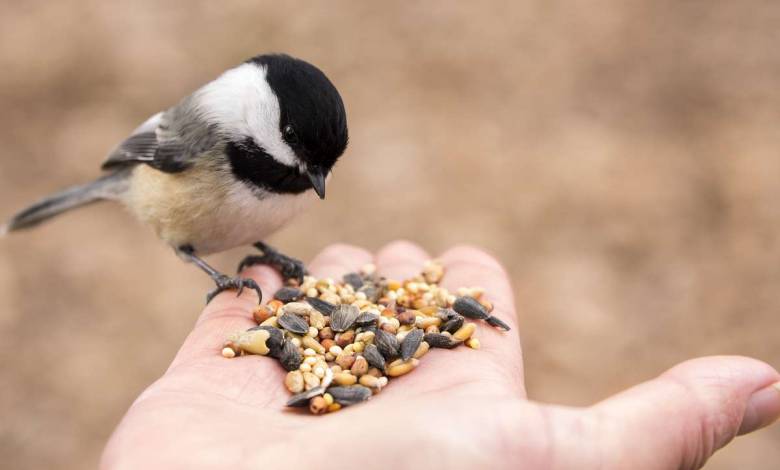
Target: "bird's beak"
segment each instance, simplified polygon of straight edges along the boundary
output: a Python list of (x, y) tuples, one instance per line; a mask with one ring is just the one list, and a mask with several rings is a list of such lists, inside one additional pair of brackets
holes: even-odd
[(307, 171), (307, 176), (308, 176), (315, 191), (321, 200), (325, 198), (325, 190), (326, 186), (324, 173), (321, 169), (317, 168), (312, 168)]

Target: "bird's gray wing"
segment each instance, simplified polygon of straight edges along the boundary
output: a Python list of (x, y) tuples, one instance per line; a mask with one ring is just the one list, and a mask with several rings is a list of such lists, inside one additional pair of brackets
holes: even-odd
[(199, 155), (215, 146), (218, 140), (215, 132), (194, 111), (188, 99), (178, 105), (164, 112), (159, 113), (151, 117), (138, 128), (110, 154), (101, 167), (105, 170), (113, 170), (139, 164), (146, 164), (167, 173), (177, 173), (190, 167)]

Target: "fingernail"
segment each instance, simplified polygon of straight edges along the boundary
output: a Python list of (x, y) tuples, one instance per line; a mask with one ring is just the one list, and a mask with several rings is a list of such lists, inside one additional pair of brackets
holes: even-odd
[(738, 434), (740, 435), (752, 432), (767, 426), (776, 421), (780, 416), (780, 381), (770, 386), (755, 392), (748, 401), (742, 423)]

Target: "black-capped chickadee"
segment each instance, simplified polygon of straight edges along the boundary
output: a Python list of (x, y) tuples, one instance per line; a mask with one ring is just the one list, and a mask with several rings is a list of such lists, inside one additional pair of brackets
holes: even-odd
[(281, 227), (317, 195), (324, 199), (327, 176), (347, 147), (348, 135), (345, 109), (339, 93), (322, 71), (307, 62), (284, 55), (259, 55), (227, 71), (174, 106), (149, 118), (110, 154), (102, 167), (105, 174), (93, 182), (57, 193), (18, 213), (0, 229), (1, 234), (33, 226), (65, 211), (101, 200), (115, 200), (124, 204), (142, 221), (152, 226), (160, 238), (171, 246), (184, 259), (194, 263), (214, 280), (217, 287), (207, 297), (208, 302), (222, 290), (252, 288), (262, 297), (259, 286), (251, 279), (230, 278), (210, 266), (199, 257), (253, 242), (263, 255), (246, 257), (238, 269), (255, 264), (269, 264), (279, 269), (284, 277), (302, 279), (304, 269), (301, 262), (281, 254), (260, 240)]

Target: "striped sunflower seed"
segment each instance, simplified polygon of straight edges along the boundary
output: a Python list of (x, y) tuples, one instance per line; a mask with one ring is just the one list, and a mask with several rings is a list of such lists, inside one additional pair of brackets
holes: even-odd
[(336, 307), (336, 305), (316, 297), (307, 297), (305, 300), (315, 309), (321, 313), (326, 316), (330, 316)]
[(387, 360), (393, 359), (400, 354), (398, 342), (396, 336), (381, 329), (377, 329), (375, 333), (374, 343), (383, 357)]
[(281, 327), (290, 332), (298, 334), (303, 335), (307, 334), (309, 330), (309, 326), (306, 320), (299, 316), (294, 314), (286, 313), (278, 317), (278, 323)]
[(348, 273), (343, 276), (343, 280), (345, 283), (351, 285), (357, 292), (364, 284), (363, 278), (357, 273), (351, 272), (353, 273)]
[(385, 359), (374, 344), (368, 344), (363, 351), (363, 355), (368, 362), (372, 367), (376, 367), (377, 369), (384, 370), (385, 364)]
[(485, 320), (490, 316), (486, 309), (474, 298), (466, 296), (462, 296), (457, 298), (453, 304), (453, 308), (456, 312), (465, 317), (473, 319)]
[(303, 292), (295, 287), (282, 287), (274, 294), (274, 298), (285, 303), (292, 302), (297, 300), (303, 297)]
[(372, 391), (367, 387), (360, 385), (353, 385), (349, 386), (340, 386), (330, 387), (326, 392), (332, 395), (335, 402), (343, 406), (348, 406), (363, 402), (369, 399), (372, 395)]
[(455, 340), (452, 336), (441, 333), (429, 333), (424, 335), (424, 341), (428, 343), (430, 347), (437, 348), (452, 349), (460, 345), (462, 341)]
[(333, 331), (338, 332), (342, 332), (347, 330), (353, 325), (360, 314), (359, 309), (353, 305), (344, 305), (342, 304), (335, 308), (331, 316), (331, 322), (330, 326)]
[(325, 392), (325, 387), (319, 386), (311, 389), (294, 395), (290, 398), (286, 404), (286, 406), (291, 407), (304, 407), (309, 405), (309, 400), (317, 396), (323, 395)]
[(424, 334), (421, 329), (415, 328), (407, 333), (400, 345), (401, 358), (405, 361), (413, 357), (413, 356), (422, 342)]
[(440, 331), (444, 332), (445, 331), (450, 333), (454, 333), (463, 326), (464, 321), (464, 317), (456, 313), (455, 315), (440, 326)]
[(364, 312), (359, 315), (354, 323), (360, 327), (367, 327), (373, 325), (375, 325), (379, 318), (379, 316), (373, 313), (368, 312)]
[(297, 346), (291, 341), (285, 341), (278, 357), (278, 359), (282, 366), (288, 371), (298, 370), (303, 360), (302, 356)]
[(490, 315), (485, 321), (492, 326), (495, 327), (502, 329), (505, 331), (510, 331), (510, 326), (498, 318), (494, 316)]

